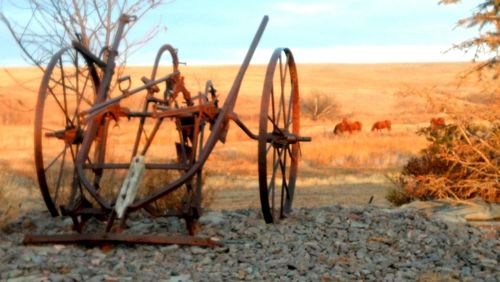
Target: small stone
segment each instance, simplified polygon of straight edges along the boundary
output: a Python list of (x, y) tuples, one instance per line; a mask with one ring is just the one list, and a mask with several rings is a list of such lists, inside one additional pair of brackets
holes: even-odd
[(192, 281), (191, 278), (192, 277), (188, 274), (182, 274), (175, 276), (171, 276), (169, 280), (167, 281), (172, 282), (187, 282)]
[(354, 222), (351, 222), (350, 226), (353, 228), (365, 229), (369, 227), (369, 225), (368, 224), (356, 221), (352, 221)]
[(195, 246), (193, 247), (191, 247), (191, 253), (196, 255), (201, 254), (205, 254), (209, 251), (205, 248), (203, 248)]
[(199, 220), (200, 224), (209, 225), (218, 225), (222, 224), (225, 220), (225, 216), (220, 212), (214, 211), (210, 211), (202, 216)]
[(66, 276), (64, 275), (59, 274), (51, 273), (48, 278), (51, 282), (61, 282), (66, 281)]
[(244, 280), (246, 278), (247, 274), (247, 272), (243, 270), (239, 270), (238, 273), (238, 277), (240, 280)]
[(210, 265), (212, 263), (212, 259), (208, 256), (205, 256), (200, 262), (201, 265)]
[(175, 244), (172, 245), (164, 246), (160, 248), (160, 251), (163, 252), (174, 252), (178, 250), (179, 249), (179, 245)]

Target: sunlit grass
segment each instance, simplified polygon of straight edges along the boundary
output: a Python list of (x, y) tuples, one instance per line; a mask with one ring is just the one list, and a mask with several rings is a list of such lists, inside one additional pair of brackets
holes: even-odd
[[(339, 111), (327, 119), (313, 121), (305, 118), (301, 120), (301, 135), (313, 137), (313, 143), (301, 143), (301, 160), (297, 185), (305, 189), (309, 187), (335, 187), (342, 183), (382, 183), (386, 181), (382, 175), (385, 171), (397, 170), (413, 155), (426, 146), (425, 140), (414, 133), (418, 128), (427, 125), (430, 118), (437, 113), (426, 109), (426, 102), (418, 97), (404, 97), (395, 94), (405, 89), (424, 88), (453, 92), (457, 89), (457, 74), (468, 68), (470, 64), (394, 64), (372, 65), (298, 65), (301, 98), (306, 97), (316, 90), (334, 96), (339, 105)], [(23, 202), (22, 197), (35, 198), (43, 207), (36, 183), (33, 155), (33, 134), (34, 112), (41, 75), (40, 71), (28, 68), (16, 68), (6, 70), (0, 68), (0, 102), (2, 109), (0, 116), (0, 165), (1, 203), (8, 202), (3, 208), (16, 206), (16, 200), (10, 201), (11, 197), (17, 198), (19, 202)], [(206, 178), (205, 187), (216, 190), (238, 188), (258, 189), (257, 154), (257, 142), (249, 138), (232, 122), (226, 143), (217, 145), (205, 165)], [(260, 113), (260, 99), (265, 73), (265, 65), (251, 65), (242, 84), (235, 110), (239, 117), (256, 134)], [(227, 97), (239, 66), (211, 66), (203, 67), (181, 66), (186, 84), (194, 96), (204, 89), (205, 81), (209, 79), (213, 81), (222, 104)], [(137, 127), (137, 120), (122, 119), (117, 123), (111, 122), (108, 154), (111, 159), (127, 162), (130, 158)], [(170, 121), (157, 135), (150, 151), (149, 159), (175, 159), (175, 143), (178, 138), (177, 131)], [(332, 133), (335, 123), (344, 117), (361, 121), (363, 125), (363, 132), (338, 136)], [(125, 70), (124, 74), (130, 74), (133, 80), (132, 87), (141, 86), (140, 77), (149, 75), (151, 69), (147, 67), (136, 67)], [(394, 123), (392, 132), (373, 133), (369, 130), (373, 122), (380, 119), (389, 119)], [(121, 105), (137, 111), (141, 108), (144, 96), (140, 94), (123, 101)], [(469, 83), (459, 94), (463, 96), (474, 92), (475, 86)], [(167, 74), (170, 70), (162, 68), (161, 72)]]

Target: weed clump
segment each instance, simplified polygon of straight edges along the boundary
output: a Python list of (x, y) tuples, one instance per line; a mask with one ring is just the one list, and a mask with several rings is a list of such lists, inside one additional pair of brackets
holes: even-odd
[[(154, 213), (158, 215), (171, 212), (176, 213), (185, 212), (184, 210), (190, 201), (192, 196), (186, 187), (182, 187), (176, 190), (175, 190), (166, 196), (153, 202), (150, 207)], [(139, 193), (139, 197), (144, 198), (157, 192), (162, 188), (175, 180), (179, 177), (178, 173), (173, 171), (153, 170), (146, 170), (144, 178), (142, 182), (141, 189)], [(202, 207), (208, 207), (212, 200), (213, 191), (205, 189), (202, 189), (202, 201), (201, 203)], [(191, 181), (192, 189), (196, 189), (196, 174)], [(204, 179), (206, 175), (202, 174), (202, 179)], [(201, 184), (203, 185), (204, 181), (202, 180)]]
[(427, 200), (445, 198), (453, 198), (459, 200), (479, 197), (490, 202), (500, 202), (500, 123), (494, 121), (487, 124), (481, 124), (468, 123), (456, 125), (451, 124), (438, 127), (428, 127), (421, 129), (417, 133), (426, 137), (430, 144), (427, 148), (423, 150), (420, 156), (411, 158), (404, 167), (400, 175), (393, 180), (399, 188), (388, 194), (387, 199), (396, 205), (408, 202), (414, 199)]

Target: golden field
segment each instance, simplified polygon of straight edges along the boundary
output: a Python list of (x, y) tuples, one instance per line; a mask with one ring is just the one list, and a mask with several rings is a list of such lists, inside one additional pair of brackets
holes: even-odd
[[(296, 205), (309, 206), (337, 203), (365, 203), (374, 194), (374, 204), (388, 205), (383, 194), (391, 184), (384, 174), (398, 171), (407, 160), (426, 146), (426, 141), (415, 133), (418, 128), (427, 126), (431, 117), (444, 116), (448, 123), (451, 118), (447, 114), (445, 105), (440, 105), (445, 98), (448, 103), (466, 105), (475, 101), (473, 95), (479, 88), (474, 79), (462, 80), (458, 77), (473, 66), (466, 63), (425, 63), (419, 64), (338, 64), (298, 65), (299, 81), (301, 100), (316, 92), (332, 97), (338, 106), (338, 111), (326, 119), (314, 121), (303, 114), (301, 121), (301, 134), (312, 137), (312, 143), (302, 143)], [(42, 73), (33, 68), (0, 69), (0, 102), (2, 110), (0, 114), (0, 185), (2, 201), (8, 201), (12, 211), (24, 206), (43, 208), (42, 200), (38, 195), (33, 158), (33, 120), (38, 88)], [(213, 192), (212, 207), (220, 208), (258, 207), (257, 142), (249, 139), (235, 124), (231, 124), (226, 144), (217, 145), (205, 166), (206, 176), (205, 188)], [(250, 129), (257, 133), (260, 100), (266, 65), (253, 65), (248, 69), (239, 94), (235, 111)], [(218, 92), (220, 100), (224, 101), (238, 70), (238, 66), (181, 66), (188, 88), (193, 94), (202, 91), (206, 80), (212, 80)], [(109, 131), (117, 156), (130, 151), (132, 139), (135, 134), (136, 122), (123, 119)], [(333, 134), (333, 126), (343, 118), (362, 121), (363, 127), (362, 132), (337, 136)], [(165, 145), (172, 146), (177, 133), (172, 131), (164, 131), (157, 137), (154, 150), (160, 154), (173, 153)], [(149, 75), (150, 67), (130, 67), (123, 72), (133, 77), (133, 85), (139, 85), (140, 77)], [(390, 119), (393, 125), (391, 132), (370, 132), (373, 121)], [(142, 98), (141, 94), (125, 101), (121, 105), (133, 108)]]

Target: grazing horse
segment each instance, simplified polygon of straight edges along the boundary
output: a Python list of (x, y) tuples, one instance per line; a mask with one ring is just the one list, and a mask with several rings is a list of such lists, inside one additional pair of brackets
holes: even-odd
[(361, 122), (357, 121), (353, 122), (348, 121), (347, 119), (343, 119), (342, 121), (335, 126), (334, 130), (334, 134), (338, 134), (346, 132), (352, 133), (354, 131), (361, 131), (362, 127), (362, 126)]
[(334, 128), (334, 134), (339, 134), (343, 133), (347, 131), (350, 133), (352, 133), (352, 131), (349, 125), (349, 122), (345, 119), (343, 119), (340, 123), (336, 124), (336, 125)]
[(446, 125), (445, 122), (444, 118), (440, 117), (438, 118), (431, 118), (430, 122), (431, 128), (432, 129), (436, 129), (442, 127)]
[(383, 130), (381, 129), (387, 129), (389, 132), (391, 129), (391, 121), (389, 120), (384, 120), (382, 121), (378, 121), (373, 124), (371, 131), (376, 131), (374, 130), (381, 131)]
[(361, 131), (362, 127), (362, 123), (358, 121), (354, 121), (354, 122), (350, 124), (350, 126), (353, 132), (354, 131)]

